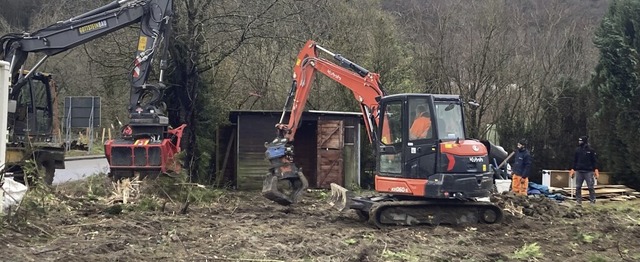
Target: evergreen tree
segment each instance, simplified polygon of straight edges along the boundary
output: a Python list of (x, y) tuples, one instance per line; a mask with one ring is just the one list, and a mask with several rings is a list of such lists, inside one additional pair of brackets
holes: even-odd
[(608, 171), (612, 171), (616, 180), (635, 188), (640, 188), (640, 148), (635, 140), (640, 132), (640, 63), (640, 57), (638, 51), (640, 44), (640, 0), (617, 0), (612, 2), (596, 33), (595, 43), (600, 51), (600, 58), (592, 82), (592, 90), (597, 102), (595, 106), (596, 110), (592, 120), (592, 142), (599, 146), (599, 153), (601, 162)]

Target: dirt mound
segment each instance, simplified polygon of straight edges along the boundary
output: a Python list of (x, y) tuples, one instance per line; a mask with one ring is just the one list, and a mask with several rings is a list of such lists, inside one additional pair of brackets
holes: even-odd
[(561, 204), (555, 200), (542, 196), (519, 196), (509, 192), (503, 194), (491, 196), (491, 201), (501, 207), (504, 211), (507, 219), (522, 218), (525, 216), (535, 220), (546, 221), (551, 221), (560, 218), (567, 217), (567, 215), (571, 209), (569, 205)]

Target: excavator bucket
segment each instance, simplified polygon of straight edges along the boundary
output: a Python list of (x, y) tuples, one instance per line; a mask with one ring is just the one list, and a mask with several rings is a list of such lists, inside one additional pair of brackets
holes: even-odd
[(295, 175), (284, 177), (267, 173), (265, 180), (263, 182), (263, 186), (262, 193), (264, 197), (281, 205), (287, 206), (298, 202), (301, 196), (308, 187), (308, 182), (302, 172), (295, 172)]
[(331, 182), (331, 195), (329, 199), (329, 204), (335, 208), (340, 211), (344, 211), (350, 209), (353, 204), (353, 200), (352, 200), (354, 196), (353, 192), (352, 192), (345, 188), (341, 186)]

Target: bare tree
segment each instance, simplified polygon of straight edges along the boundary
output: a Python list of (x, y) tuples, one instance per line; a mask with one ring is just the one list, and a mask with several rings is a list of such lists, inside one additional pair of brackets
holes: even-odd
[(5, 17), (0, 16), (0, 35), (3, 35), (7, 33), (11, 32), (11, 27), (9, 23), (3, 18)]
[(454, 93), (479, 102), (481, 106), (477, 109), (468, 111), (469, 131), (472, 136), (482, 138), (487, 135), (487, 126), (499, 119), (522, 119), (522, 126), (529, 125), (541, 118), (540, 105), (543, 92), (552, 87), (554, 94), (560, 94), (563, 87), (555, 84), (566, 78), (579, 79), (588, 75), (587, 66), (591, 60), (592, 48), (589, 29), (596, 22), (597, 14), (582, 18), (586, 11), (592, 12), (592, 7), (572, 1), (514, 1), (493, 0), (487, 1), (390, 1), (385, 7), (396, 15), (400, 25), (405, 28), (405, 36), (412, 44), (415, 57), (413, 67), (422, 92), (433, 93)]

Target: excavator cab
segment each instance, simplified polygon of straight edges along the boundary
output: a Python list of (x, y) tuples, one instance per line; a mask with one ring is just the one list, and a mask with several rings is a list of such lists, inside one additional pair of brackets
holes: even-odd
[[(433, 100), (430, 96), (396, 95), (386, 97), (380, 101), (381, 115), (382, 115), (380, 129), (377, 133), (380, 137), (373, 142), (377, 141), (377, 169), (379, 173), (389, 177), (423, 179), (435, 173), (435, 163), (436, 153), (434, 149), (438, 143), (437, 120)], [(392, 190), (400, 190), (398, 187)]]
[(390, 177), (425, 179), (434, 174), (442, 171), (437, 164), (439, 143), (464, 140), (465, 136), (461, 102), (453, 98), (436, 100), (433, 95), (417, 94), (401, 94), (386, 97), (380, 101), (380, 105), (382, 118), (379, 133), (379, 138), (375, 140), (377, 144), (377, 169), (379, 174)]
[[(444, 198), (454, 197), (463, 198), (487, 197), (493, 187), (486, 147), (481, 142), (465, 139), (465, 133), (462, 101), (459, 96), (451, 95), (411, 94), (400, 94), (385, 97), (380, 102), (382, 118), (378, 133), (380, 137), (377, 141), (377, 175), (375, 181), (376, 191), (403, 194), (410, 196)], [(449, 182), (443, 185), (443, 181)]]
[(41, 73), (36, 73), (27, 81), (23, 85), (12, 90), (12, 97), (16, 99), (13, 100), (11, 108), (12, 114), (10, 121), (13, 128), (11, 135), (15, 138), (11, 141), (20, 141), (25, 142), (26, 136), (36, 140), (51, 141), (52, 125), (52, 94), (50, 88), (50, 75)]
[(7, 160), (7, 167), (4, 171), (12, 173), (21, 180), (24, 173), (23, 168), (27, 160), (35, 159), (36, 164), (45, 171), (44, 183), (52, 184), (55, 170), (64, 168), (64, 149), (60, 143), (55, 144), (53, 134), (53, 99), (55, 84), (50, 74), (42, 73), (34, 73), (27, 77), (29, 71), (23, 70), (19, 77), (27, 79), (20, 84), (12, 87), (9, 99)]

